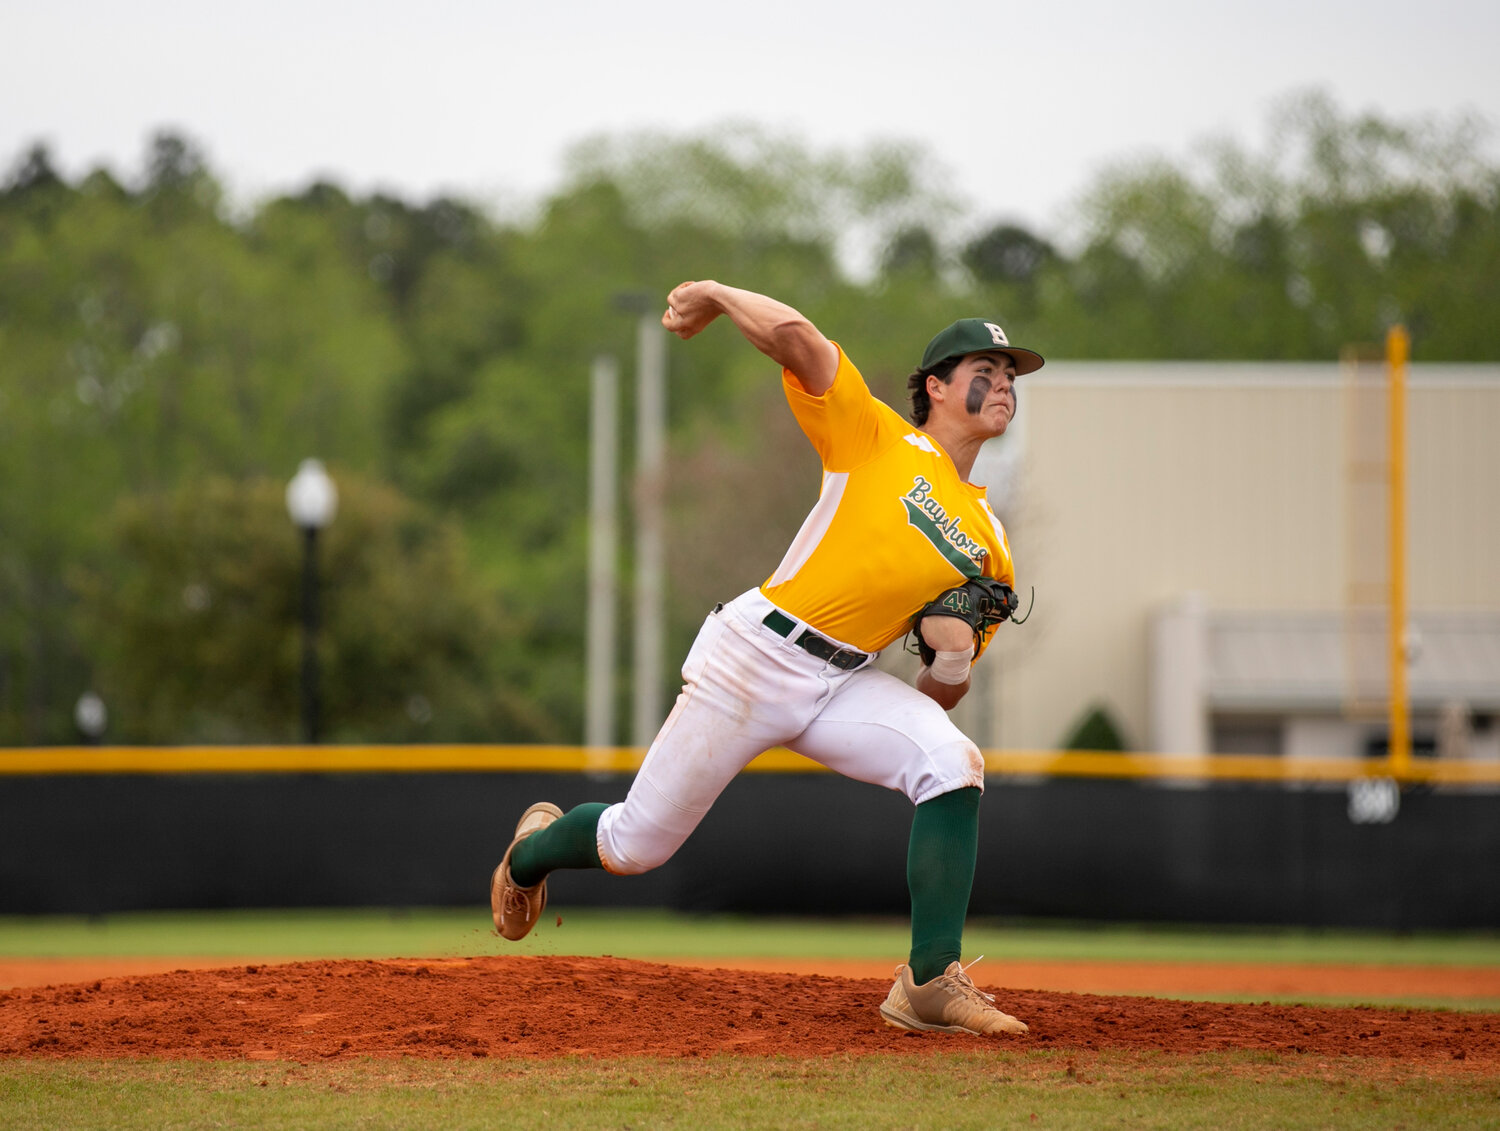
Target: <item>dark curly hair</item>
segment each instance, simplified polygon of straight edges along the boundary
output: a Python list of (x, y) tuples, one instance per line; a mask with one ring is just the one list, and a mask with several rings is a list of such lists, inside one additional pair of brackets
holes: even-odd
[(907, 378), (907, 386), (910, 403), (909, 418), (919, 427), (925, 426), (932, 405), (926, 388), (926, 379), (929, 375), (935, 376), (945, 384), (950, 382), (955, 369), (962, 358), (954, 357), (939, 362), (929, 368), (916, 370)]

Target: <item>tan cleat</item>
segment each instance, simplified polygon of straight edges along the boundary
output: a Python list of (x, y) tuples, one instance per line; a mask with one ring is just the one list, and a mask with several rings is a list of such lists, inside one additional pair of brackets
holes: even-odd
[(545, 909), (547, 898), (545, 879), (532, 887), (524, 888), (517, 886), (510, 877), (509, 862), (516, 845), (529, 836), (554, 822), (563, 815), (561, 810), (551, 803), (541, 802), (531, 806), (522, 814), (513, 838), (501, 862), (492, 875), (490, 897), (494, 926), (502, 937), (513, 941), (522, 939), (531, 931)]
[(909, 967), (903, 964), (896, 969), (896, 981), (879, 1011), (887, 1024), (897, 1028), (922, 1031), (963, 1032), (979, 1035), (1029, 1032), (1027, 1025), (996, 1008), (993, 996), (978, 989), (958, 961), (951, 962), (943, 974), (920, 986), (914, 984)]

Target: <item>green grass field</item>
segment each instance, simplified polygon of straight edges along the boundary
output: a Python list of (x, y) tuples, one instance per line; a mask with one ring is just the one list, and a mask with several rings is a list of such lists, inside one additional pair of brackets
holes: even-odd
[[(326, 1063), (0, 1060), (0, 1127), (91, 1128), (248, 1127), (263, 1128), (678, 1127), (1077, 1127), (1500, 1127), (1500, 1076), (1485, 1065), (1451, 1068), (1258, 1052), (1193, 1055), (1055, 1052), (999, 1049), (981, 1054), (888, 1057), (655, 1059), (474, 1062), (359, 1061)], [(166, 956), (245, 958), (442, 957), (505, 953), (602, 954), (649, 959), (774, 956), (898, 959), (906, 948), (906, 925), (890, 920), (798, 920), (559, 908), (518, 948), (493, 937), (485, 907), (407, 912), (382, 910), (122, 914), (102, 917), (0, 917), (0, 958)], [(1500, 966), (1500, 937), (1493, 934), (1390, 935), (1362, 932), (977, 921), (970, 925), (965, 951), (986, 958)]]
[(1209, 1054), (1193, 1057), (998, 1052), (930, 1057), (843, 1057), (812, 1060), (717, 1058), (689, 1062), (648, 1059), (486, 1063), (397, 1061), (312, 1065), (280, 1063), (0, 1063), (0, 1123), (7, 1127), (158, 1131), (164, 1128), (544, 1128), (548, 1131), (600, 1131), (607, 1128), (989, 1128), (1014, 1125), (1043, 1128), (1493, 1128), (1500, 1119), (1500, 1081), (1492, 1077), (1435, 1077), (1394, 1064), (1373, 1077), (1342, 1064), (1255, 1054)]
[[(504, 944), (492, 934), (487, 907), (453, 909), (244, 911), (118, 914), (106, 916), (0, 916), (0, 957), (194, 956), (313, 958), (447, 957), (507, 953), (599, 955), (659, 960), (686, 957), (805, 957), (901, 959), (909, 945), (905, 922), (888, 919), (807, 919), (692, 915), (656, 911), (552, 908), (532, 936), (520, 944)], [(991, 959), (1048, 959), (1500, 966), (1500, 933), (1392, 934), (1343, 930), (1014, 922), (974, 919), (965, 933), (965, 953)]]

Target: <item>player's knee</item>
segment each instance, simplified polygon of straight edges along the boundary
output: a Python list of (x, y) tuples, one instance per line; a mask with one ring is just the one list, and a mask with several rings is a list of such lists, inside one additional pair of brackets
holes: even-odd
[(620, 875), (639, 875), (650, 871), (666, 863), (675, 853), (675, 846), (670, 850), (664, 850), (659, 846), (646, 846), (633, 849), (616, 845), (612, 846), (608, 856), (601, 852), (601, 859), (607, 871)]
[(912, 801), (919, 804), (945, 793), (971, 787), (983, 790), (985, 769), (983, 756), (976, 744), (965, 737), (928, 752), (922, 772), (910, 784), (906, 792)]
[(985, 772), (985, 761), (982, 753), (974, 742), (967, 742), (964, 747), (961, 756), (966, 778), (982, 789)]
[(608, 872), (621, 875), (636, 875), (650, 871), (666, 863), (675, 853), (684, 838), (668, 835), (665, 830), (619, 818), (622, 814), (614, 814), (615, 820), (601, 819), (598, 841), (601, 861)]

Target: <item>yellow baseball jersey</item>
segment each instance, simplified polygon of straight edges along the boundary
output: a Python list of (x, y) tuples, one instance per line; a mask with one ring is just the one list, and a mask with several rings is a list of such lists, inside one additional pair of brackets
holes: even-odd
[(913, 615), (941, 592), (980, 574), (1014, 585), (1013, 562), (1004, 529), (987, 502), (985, 488), (962, 481), (952, 460), (935, 441), (872, 395), (863, 378), (841, 349), (834, 383), (822, 397), (809, 395), (791, 371), (783, 371), (784, 391), (794, 415), (820, 457), (823, 469), (821, 494), (777, 569), (760, 587), (766, 598), (827, 636), (866, 651), (879, 651), (907, 633)]

